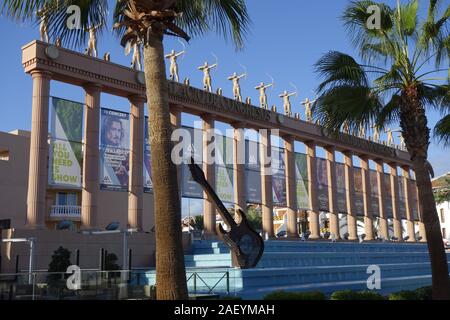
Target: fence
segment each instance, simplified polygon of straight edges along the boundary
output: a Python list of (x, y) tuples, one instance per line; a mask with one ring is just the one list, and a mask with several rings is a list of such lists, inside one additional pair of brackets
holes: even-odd
[[(0, 300), (125, 300), (149, 300), (156, 299), (156, 288), (152, 283), (155, 274), (149, 276), (147, 271), (128, 271), (120, 270), (114, 271), (80, 270), (79, 280), (74, 279), (74, 274), (66, 273), (35, 272), (27, 273), (0, 274)], [(219, 273), (215, 272), (201, 271), (203, 272), (187, 272), (187, 281), (190, 297), (195, 298), (201, 296), (230, 295), (230, 275), (228, 271)]]

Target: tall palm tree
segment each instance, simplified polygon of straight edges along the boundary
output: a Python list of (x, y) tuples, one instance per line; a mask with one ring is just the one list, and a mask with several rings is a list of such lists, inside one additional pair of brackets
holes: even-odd
[[(444, 13), (439, 16), (443, 2), (436, 0), (430, 0), (426, 19), (421, 21), (418, 14), (419, 2), (414, 0), (402, 5), (399, 0), (396, 7), (390, 7), (382, 3), (364, 1), (352, 1), (344, 11), (343, 20), (348, 30), (354, 45), (359, 51), (362, 62), (358, 63), (352, 56), (339, 52), (328, 52), (315, 64), (316, 70), (323, 80), (318, 89), (319, 97), (313, 109), (315, 116), (330, 133), (337, 133), (347, 119), (351, 130), (357, 130), (361, 124), (367, 130), (374, 124), (381, 128), (399, 121), (402, 133), (415, 171), (431, 262), (432, 272), (433, 298), (438, 299), (450, 299), (450, 285), (447, 261), (431, 186), (429, 167), (427, 163), (428, 149), (430, 142), (430, 131), (427, 125), (426, 109), (436, 109), (446, 115), (450, 113), (450, 98), (448, 72), (450, 45), (449, 29), (450, 7), (444, 8)], [(367, 23), (372, 17), (369, 8), (376, 4), (380, 9), (380, 27), (374, 29)]]
[[(230, 35), (237, 48), (241, 48), (250, 22), (245, 0), (118, 0), (115, 5), (114, 16), (116, 34), (120, 36), (122, 45), (139, 41), (144, 44), (144, 66), (149, 120), (153, 184), (156, 240), (156, 276), (157, 298), (167, 300), (188, 298), (182, 242), (181, 217), (181, 208), (175, 164), (171, 160), (171, 129), (163, 40), (165, 35), (177, 36), (189, 40), (188, 32), (195, 37), (213, 29), (226, 37)], [(39, 9), (45, 11), (51, 38), (59, 37), (64, 45), (79, 46), (85, 43), (87, 30), (91, 26), (99, 26), (99, 31), (106, 28), (108, 15), (108, 0), (4, 0), (1, 11), (10, 17), (23, 20), (35, 19), (35, 14)], [(71, 29), (66, 27), (66, 20), (70, 16), (66, 11), (69, 5), (77, 5), (81, 8), (80, 29)]]

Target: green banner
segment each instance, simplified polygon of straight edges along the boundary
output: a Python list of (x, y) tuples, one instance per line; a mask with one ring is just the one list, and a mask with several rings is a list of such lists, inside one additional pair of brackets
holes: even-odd
[(311, 209), (310, 208), (309, 204), (308, 185), (307, 161), (307, 157), (305, 154), (297, 153), (295, 155), (296, 179), (296, 189), (297, 203), (298, 209), (307, 210)]
[(82, 184), (81, 179), (82, 157), (82, 135), (83, 105), (79, 103), (53, 97), (51, 105), (51, 137), (49, 158), (49, 184), (56, 186), (73, 187), (80, 188)]

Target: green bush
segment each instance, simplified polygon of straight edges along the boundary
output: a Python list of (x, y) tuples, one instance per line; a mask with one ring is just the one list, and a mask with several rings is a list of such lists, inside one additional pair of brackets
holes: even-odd
[(432, 287), (430, 286), (425, 287), (419, 288), (415, 290), (418, 300), (432, 300)]
[(337, 291), (332, 294), (330, 300), (384, 300), (383, 296), (373, 291), (365, 291), (357, 292), (350, 290), (344, 290), (340, 291)]
[(291, 292), (281, 291), (277, 291), (267, 295), (262, 299), (267, 300), (325, 300), (326, 298), (324, 294), (320, 292)]
[(399, 291), (401, 292), (391, 293), (389, 296), (389, 300), (419, 300), (419, 298), (417, 292), (418, 291)]

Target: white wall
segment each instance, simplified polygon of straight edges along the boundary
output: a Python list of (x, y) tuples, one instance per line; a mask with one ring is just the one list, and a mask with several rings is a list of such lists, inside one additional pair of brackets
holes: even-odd
[[(441, 227), (441, 232), (444, 227), (446, 230), (446, 238), (450, 240), (450, 201), (449, 203), (448, 201), (441, 204), (437, 205), (437, 210)], [(443, 209), (444, 213), (444, 221), (442, 221), (441, 213), (441, 209)]]

